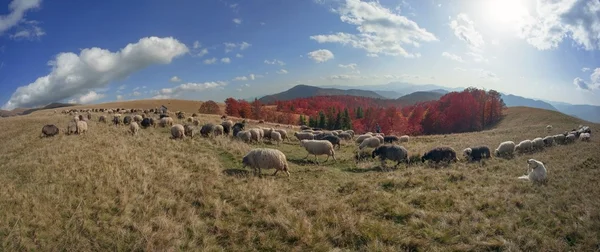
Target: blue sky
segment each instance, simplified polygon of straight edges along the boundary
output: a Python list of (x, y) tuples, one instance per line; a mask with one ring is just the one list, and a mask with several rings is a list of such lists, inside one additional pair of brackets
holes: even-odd
[(434, 0), (406, 1), (313, 0), (291, 1), (284, 0), (244, 1), (237, 0), (173, 1), (152, 0), (112, 1), (73, 1), (13, 0), (0, 5), (0, 102), (4, 109), (39, 106), (54, 102), (96, 103), (120, 100), (170, 98), (224, 101), (227, 97), (245, 98), (283, 91), (300, 83), (312, 85), (371, 85), (401, 82), (459, 87), (474, 86), (527, 97), (580, 104), (600, 104), (600, 1), (582, 0), (456, 0), (446, 1)]

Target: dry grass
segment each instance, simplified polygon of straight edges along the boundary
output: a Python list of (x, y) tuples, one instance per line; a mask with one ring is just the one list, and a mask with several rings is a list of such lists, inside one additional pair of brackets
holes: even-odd
[[(337, 152), (338, 162), (315, 164), (301, 159), (307, 154), (294, 140), (279, 147), (287, 156), (291, 167), (291, 178), (284, 176), (254, 178), (249, 169), (241, 169), (241, 156), (255, 146), (275, 147), (267, 143), (253, 146), (223, 138), (170, 140), (168, 128), (142, 129), (137, 136), (127, 135), (127, 127), (117, 127), (91, 122), (88, 135), (39, 139), (41, 127), (48, 122), (65, 129), (69, 117), (42, 111), (28, 116), (0, 119), (0, 186), (0, 239), (2, 251), (23, 250), (132, 250), (325, 251), (334, 249), (379, 251), (516, 250), (557, 251), (587, 251), (600, 249), (600, 186), (600, 141), (593, 136), (591, 142), (549, 148), (541, 152), (517, 156), (513, 159), (493, 159), (482, 163), (457, 163), (445, 168), (430, 168), (425, 165), (401, 166), (393, 172), (381, 172), (376, 160), (355, 164), (352, 158), (356, 145), (347, 143)], [(546, 135), (545, 125), (553, 124), (556, 132), (576, 127), (581, 121), (551, 112), (534, 109), (511, 108), (505, 120), (491, 131), (443, 136), (413, 137), (406, 147), (413, 155), (438, 145), (453, 146), (458, 152), (469, 145), (484, 144), (494, 148), (504, 140), (518, 141)], [(534, 158), (546, 163), (549, 171), (549, 182), (541, 187), (515, 179), (525, 173), (527, 158)], [(218, 116), (201, 116), (202, 121), (219, 122)], [(598, 125), (591, 125), (595, 133), (600, 129)]]

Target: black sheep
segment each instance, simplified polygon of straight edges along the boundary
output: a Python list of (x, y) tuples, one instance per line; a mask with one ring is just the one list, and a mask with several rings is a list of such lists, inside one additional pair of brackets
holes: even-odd
[(333, 135), (329, 135), (324, 137), (320, 140), (326, 140), (330, 142), (331, 142), (334, 147), (334, 149), (337, 144), (338, 150), (341, 148), (340, 141), (341, 141), (339, 137)]
[(132, 117), (130, 116), (125, 116), (123, 120), (123, 122), (125, 125), (129, 125), (132, 121)]
[(478, 161), (482, 159), (486, 159), (491, 157), (490, 150), (488, 146), (475, 146), (477, 147), (466, 148), (463, 152), (463, 156), (468, 160), (474, 161)]
[(385, 167), (385, 161), (388, 160), (396, 161), (398, 163), (393, 167), (397, 167), (403, 160), (407, 164), (409, 163), (408, 152), (406, 148), (402, 146), (394, 145), (383, 145), (374, 149), (372, 153), (372, 158), (379, 156), (382, 163), (382, 167)]
[(232, 128), (231, 128), (229, 123), (225, 122), (222, 122), (221, 125), (222, 126), (224, 130), (223, 131), (225, 135), (229, 135), (229, 132), (230, 134)]
[(56, 135), (59, 134), (59, 130), (57, 126), (51, 124), (43, 126), (42, 130), (42, 134), (41, 137), (51, 137)]
[(456, 155), (456, 152), (450, 147), (437, 147), (427, 152), (422, 156), (421, 161), (424, 162), (427, 160), (430, 160), (437, 163), (438, 162), (445, 160), (450, 161), (458, 161), (458, 159)]
[(159, 118), (161, 119), (165, 117), (171, 117), (169, 115), (165, 114), (161, 114)]
[(384, 143), (390, 143), (397, 142), (399, 141), (399, 137), (395, 136), (384, 136)]
[(151, 127), (149, 126), (154, 126), (154, 122), (153, 118), (144, 118), (141, 122), (141, 126), (144, 128)]
[(117, 116), (116, 115), (113, 119), (113, 123), (116, 125), (122, 124), (121, 123), (121, 118)]
[(233, 137), (237, 136), (237, 133), (240, 131), (244, 130), (245, 126), (243, 123), (235, 123), (232, 128)]

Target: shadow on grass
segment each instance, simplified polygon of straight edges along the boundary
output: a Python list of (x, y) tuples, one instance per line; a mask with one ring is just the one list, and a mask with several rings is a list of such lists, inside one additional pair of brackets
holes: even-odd
[(388, 167), (385, 170), (383, 167), (379, 166), (375, 166), (375, 167), (366, 168), (362, 168), (354, 167), (342, 169), (342, 171), (346, 172), (357, 173), (377, 172), (386, 172), (398, 170), (396, 169), (398, 168)]
[(294, 164), (301, 166), (312, 165), (319, 165), (335, 163), (331, 157), (326, 163), (325, 160), (325, 159), (320, 160), (317, 162), (315, 162), (314, 158), (312, 159), (311, 160), (309, 156), (309, 159), (299, 158), (288, 158), (287, 161)]
[(240, 177), (247, 177), (251, 175), (252, 174), (250, 171), (242, 169), (234, 168), (230, 168), (232, 169), (226, 169), (222, 172), (225, 174), (229, 176)]

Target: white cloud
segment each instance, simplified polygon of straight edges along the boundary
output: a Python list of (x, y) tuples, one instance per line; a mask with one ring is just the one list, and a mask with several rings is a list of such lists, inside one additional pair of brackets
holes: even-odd
[(126, 85), (122, 85), (118, 87), (118, 90), (124, 90), (126, 87)]
[(342, 68), (346, 68), (354, 70), (357, 69), (357, 64), (353, 63), (345, 65), (341, 64), (337, 65)]
[(235, 81), (246, 81), (249, 79), (245, 76), (238, 76), (240, 77), (236, 77), (232, 80)]
[(171, 37), (160, 38), (156, 37), (141, 38), (137, 43), (129, 44), (117, 52), (111, 52), (105, 49), (95, 47), (81, 50), (79, 55), (70, 52), (57, 54), (55, 60), (48, 62), (53, 69), (48, 75), (40, 77), (34, 82), (18, 88), (12, 95), (10, 99), (3, 107), (9, 109), (13, 109), (17, 107), (32, 107), (62, 100), (70, 97), (87, 93), (91, 89), (105, 87), (114, 81), (123, 79), (134, 73), (151, 65), (168, 64), (175, 58), (189, 52), (188, 48), (177, 40)]
[(79, 98), (75, 99), (76, 103), (83, 104), (88, 104), (103, 98), (106, 95), (97, 93), (94, 91), (89, 91), (89, 92), (85, 94), (80, 96)]
[(254, 74), (250, 74), (248, 78), (251, 80), (255, 80), (256, 76)]
[(288, 74), (288, 71), (284, 69), (282, 69), (276, 72), (279, 74)]
[(365, 56), (369, 57), (373, 57), (374, 58), (379, 57), (378, 54), (373, 53), (369, 53)]
[(318, 49), (320, 50), (313, 51), (308, 53), (307, 55), (316, 62), (319, 63), (325, 62), (329, 60), (334, 58), (334, 56), (332, 52), (326, 49)]
[(587, 72), (591, 70), (590, 68), (585, 67), (580, 70), (583, 72)]
[(235, 18), (232, 20), (235, 24), (239, 24), (238, 25), (242, 23), (242, 20), (238, 18)]
[(520, 36), (525, 39), (531, 45), (540, 50), (545, 50), (557, 48), (564, 38), (569, 37), (578, 45), (586, 50), (600, 49), (600, 1), (592, 0), (537, 0), (536, 16), (528, 16), (521, 25)]
[(237, 3), (236, 3), (234, 4), (230, 4), (229, 7), (233, 9), (234, 9), (239, 6), (238, 5)]
[(474, 23), (475, 22), (471, 21), (467, 15), (461, 12), (455, 19), (450, 22), (450, 27), (453, 29), (455, 36), (464, 41), (470, 46), (475, 48), (479, 48), (483, 46), (484, 42), (483, 38), (481, 34), (475, 30)]
[(596, 68), (592, 73), (590, 76), (590, 82), (585, 81), (584, 79), (578, 77), (574, 79), (573, 84), (578, 88), (576, 89), (587, 90), (595, 90), (600, 88), (600, 68)]
[(239, 48), (239, 50), (244, 50), (250, 47), (252, 45), (248, 43), (244, 41), (244, 42), (239, 43), (237, 44), (229, 42), (224, 43), (225, 48), (225, 52), (227, 53)]
[(454, 70), (459, 71), (466, 71), (468, 70), (463, 68), (457, 67), (455, 68), (454, 69)]
[(181, 82), (182, 81), (178, 76), (175, 76), (171, 77), (169, 81), (174, 83), (178, 82)]
[(227, 58), (222, 58), (221, 61), (222, 63), (229, 64), (231, 62), (230, 58), (229, 58), (225, 57)]
[(421, 42), (426, 42), (437, 41), (435, 35), (422, 28), (415, 22), (404, 16), (399, 15), (384, 7), (377, 2), (363, 2), (359, 0), (347, 0), (339, 7), (334, 11), (340, 15), (340, 21), (357, 26), (358, 34), (352, 34), (343, 32), (327, 35), (317, 35), (309, 37), (319, 43), (338, 43), (362, 49), (372, 55), (381, 54), (411, 58), (420, 57), (420, 54), (407, 52), (404, 47), (407, 45), (415, 47), (419, 47)]
[(189, 83), (181, 84), (173, 88), (164, 88), (158, 91), (157, 95), (152, 98), (159, 99), (163, 99), (175, 97), (178, 97), (184, 94), (187, 94), (191, 92), (200, 92), (208, 90), (216, 89), (221, 88), (227, 85), (227, 82), (219, 81), (214, 82), (194, 83)]
[(351, 80), (362, 79), (363, 77), (359, 75), (350, 75), (342, 74), (340, 75), (332, 75), (328, 77), (327, 78), (327, 79), (332, 80)]
[(276, 64), (282, 66), (286, 64), (282, 61), (275, 59), (274, 59), (270, 61), (268, 60), (264, 60), (264, 62), (265, 64), (274, 65)]
[(5, 15), (0, 15), (0, 35), (17, 25), (24, 19), (25, 13), (40, 6), (41, 0), (14, 0), (8, 4), (9, 14)]
[(237, 58), (243, 58), (243, 55), (238, 53), (236, 55)]
[(139, 96), (142, 94), (140, 92), (136, 91), (135, 90), (132, 94), (132, 96)]
[(472, 57), (473, 61), (480, 63), (482, 62), (485, 63), (490, 62), (484, 56), (479, 53), (473, 52), (467, 52), (466, 54)]
[(590, 90), (590, 85), (584, 80), (578, 77), (573, 80), (573, 84), (578, 88), (576, 89), (585, 90)]
[(44, 30), (40, 27), (38, 26), (38, 22), (36, 21), (26, 21), (24, 22), (25, 26), (21, 27), (18, 28), (18, 31), (10, 35), (9, 37), (14, 40), (33, 40), (38, 39), (46, 34)]
[(116, 98), (119, 102), (120, 101), (124, 99), (123, 95), (117, 95)]
[(209, 65), (207, 64), (212, 64), (216, 63), (217, 59), (213, 57), (214, 58), (206, 59), (204, 60), (203, 63)]
[(208, 49), (206, 48), (204, 48), (200, 50), (196, 55), (199, 57), (201, 57), (207, 54), (208, 54)]
[(248, 76), (239, 76), (234, 78), (233, 81), (242, 81), (255, 80), (255, 79), (263, 77), (262, 75), (249, 74)]
[(198, 41), (194, 41), (193, 45), (193, 49), (197, 49), (201, 47), (201, 43)]
[(443, 56), (452, 60), (463, 63), (466, 62), (462, 59), (463, 58), (459, 56), (451, 53), (445, 52), (443, 52), (442, 55)]
[(480, 78), (493, 81), (497, 81), (499, 80), (498, 76), (494, 73), (483, 69), (479, 69), (477, 68), (475, 69), (471, 69), (475, 72), (478, 73), (479, 77)]

